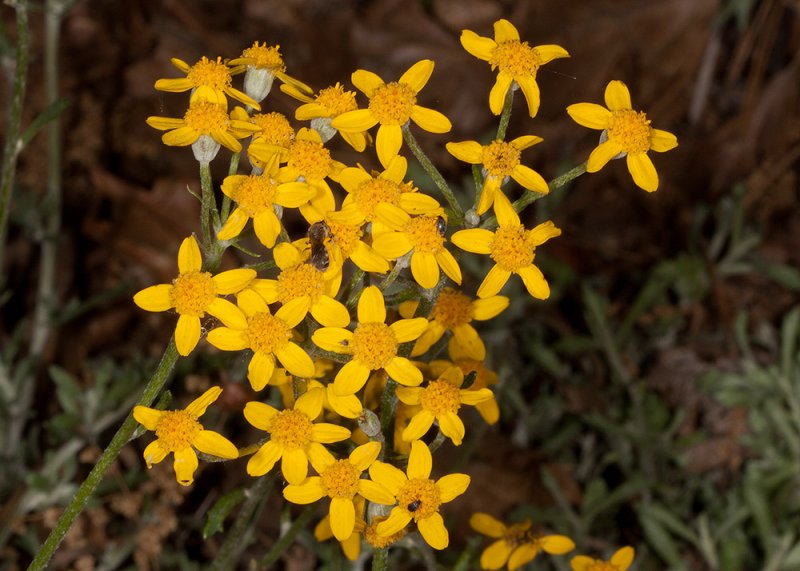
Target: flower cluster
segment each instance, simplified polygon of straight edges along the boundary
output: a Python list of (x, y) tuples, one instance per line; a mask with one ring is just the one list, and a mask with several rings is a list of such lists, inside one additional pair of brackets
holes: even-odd
[[(553, 190), (539, 173), (523, 163), (522, 152), (543, 140), (530, 134), (507, 141), (444, 141), (447, 150), (458, 159), (483, 168), (470, 205), (461, 205), (467, 193), (454, 192), (428, 160), (422, 160), (412, 128), (445, 135), (452, 127), (444, 113), (419, 104), (436, 65), (429, 59), (412, 64), (397, 80), (386, 81), (371, 71), (355, 70), (350, 80), (364, 98), (339, 83), (317, 91), (288, 75), (278, 47), (256, 43), (233, 60), (203, 58), (192, 66), (178, 59), (172, 61), (185, 77), (159, 80), (155, 89), (189, 94), (184, 118), (149, 117), (148, 124), (165, 132), (161, 140), (169, 146), (191, 146), (202, 170), (202, 234), (185, 238), (178, 252), (178, 275), (171, 283), (148, 287), (134, 296), (134, 302), (144, 310), (177, 312), (175, 342), (179, 355), (189, 356), (203, 339), (216, 350), (246, 355), (247, 380), (257, 396), (242, 411), (258, 441), (238, 449), (222, 435), (203, 428), (198, 419), (223, 390), (215, 386), (183, 410), (163, 411), (137, 406), (133, 417), (158, 437), (143, 452), (148, 467), (173, 453), (177, 481), (189, 486), (199, 462), (196, 451), (223, 460), (247, 457), (246, 472), (256, 478), (278, 469), (286, 482), (283, 497), (294, 504), (326, 503), (328, 515), (317, 527), (317, 537), (336, 537), (348, 558), (357, 558), (363, 539), (374, 549), (384, 549), (414, 529), (435, 550), (448, 547), (449, 536), (441, 508), (467, 491), (471, 477), (462, 473), (433, 473), (433, 451), (446, 440), (459, 447), (469, 435), (466, 405), (474, 406), (487, 424), (498, 422), (497, 377), (487, 361), (491, 354), (475, 325), (504, 313), (511, 300), (499, 294), (514, 273), (532, 297), (543, 301), (551, 295), (547, 279), (535, 263), (537, 250), (562, 232), (550, 220), (531, 227), (518, 214), (526, 204), (509, 200), (511, 178), (536, 199)], [(633, 111), (624, 84), (612, 81), (606, 92), (607, 109), (587, 103), (569, 106), (569, 114), (582, 125), (603, 130), (604, 142), (590, 155), (587, 170), (593, 173), (616, 155), (626, 155), (635, 183), (650, 191), (658, 184), (647, 150), (663, 151), (676, 145), (674, 135), (651, 128), (643, 113)], [(558, 45), (529, 46), (509, 21), (499, 20), (492, 40), (465, 30), (460, 38), (466, 50), (499, 71), (488, 100), (491, 113), (510, 112), (515, 89), (522, 89), (532, 119), (542, 100), (535, 76), (540, 66), (569, 54)], [(575, 548), (569, 537), (534, 534), (528, 524), (505, 525), (482, 513), (472, 518), (473, 528), (498, 540), (480, 557), (483, 568), (519, 567), (542, 551), (558, 555)], [(237, 167), (220, 184), (224, 205), (218, 210), (208, 168), (222, 146), (233, 152)], [(408, 151), (415, 155), (439, 186), (445, 202), (421, 192), (408, 177)], [(300, 102), (293, 119), (269, 110), (266, 98), (276, 77), (282, 82), (281, 90)], [(381, 170), (337, 161), (329, 143), (337, 134)], [(275, 260), (217, 272), (223, 252), (229, 247)], [(627, 552), (602, 565), (578, 556), (573, 569), (625, 569), (630, 562)], [(489, 269), (479, 284), (466, 270), (482, 264)], [(245, 74), (242, 91), (233, 87), (233, 77)], [(475, 263), (463, 264), (464, 252), (479, 255)]]

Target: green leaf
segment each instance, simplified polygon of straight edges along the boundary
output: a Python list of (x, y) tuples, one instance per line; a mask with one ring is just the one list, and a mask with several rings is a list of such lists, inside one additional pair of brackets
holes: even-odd
[(203, 528), (203, 538), (206, 539), (210, 536), (218, 532), (223, 531), (223, 523), (225, 519), (236, 506), (244, 501), (246, 494), (244, 488), (237, 488), (226, 493), (218, 499), (209, 511), (206, 522)]
[(58, 118), (69, 105), (69, 101), (63, 98), (54, 102), (44, 109), (32, 122), (25, 130), (20, 137), (22, 145), (26, 146), (41, 129), (48, 123)]
[(67, 371), (55, 365), (49, 367), (49, 375), (56, 385), (56, 395), (60, 404), (65, 412), (74, 415), (80, 415), (82, 395), (82, 391), (77, 382)]
[(639, 514), (639, 519), (648, 542), (656, 553), (672, 567), (683, 569), (685, 568), (678, 549), (669, 533), (662, 526), (656, 518), (651, 515), (650, 506), (644, 505), (640, 505), (637, 510)]

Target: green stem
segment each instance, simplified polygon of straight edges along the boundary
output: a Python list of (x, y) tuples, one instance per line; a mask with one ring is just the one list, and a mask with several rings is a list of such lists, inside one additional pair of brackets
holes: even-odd
[(5, 142), (2, 159), (2, 169), (0, 175), (0, 269), (4, 266), (4, 254), (11, 195), (14, 183), (17, 158), (21, 150), (20, 133), (20, 128), (26, 88), (29, 57), (30, 32), (28, 17), (28, 0), (17, 0), (7, 3), (15, 8), (17, 37), (15, 72), (13, 80), (13, 90), (8, 107), (9, 111), (6, 127)]
[(394, 423), (395, 412), (397, 404), (396, 389), (398, 382), (388, 378), (381, 398), (380, 413), (381, 431), (384, 436), (384, 445), (383, 449), (386, 457), (393, 447)]
[(504, 106), (501, 115), (496, 136), (496, 140), (503, 141), (505, 138), (508, 126), (510, 121), (511, 113), (514, 97), (514, 89), (509, 86), (504, 102)]
[(248, 490), (246, 499), (239, 511), (236, 519), (212, 564), (209, 568), (214, 571), (223, 571), (236, 568), (236, 564), (243, 550), (249, 542), (253, 527), (265, 506), (277, 478), (277, 472), (258, 478), (254, 485)]
[(201, 217), (202, 241), (207, 251), (209, 251), (211, 246), (215, 241), (212, 232), (214, 232), (214, 227), (211, 219), (219, 225), (219, 214), (216, 209), (216, 201), (213, 188), (213, 182), (210, 171), (210, 163), (204, 162), (200, 164), (201, 196)]
[(372, 567), (372, 571), (385, 571), (388, 567), (388, 548), (382, 549), (376, 549), (373, 553)]
[[(38, 571), (45, 568), (77, 516), (81, 513), (96, 488), (119, 455), (123, 447), (129, 440), (138, 426), (131, 412), (108, 445), (94, 467), (81, 485), (70, 503), (64, 511), (29, 567), (27, 571)], [(178, 359), (178, 355), (173, 337), (169, 343), (156, 370), (144, 389), (137, 405), (150, 406), (164, 387), (171, 374)]]
[(353, 309), (358, 295), (363, 290), (363, 280), (365, 272), (358, 267), (353, 273), (347, 289), (349, 293), (345, 304), (348, 309)]
[[(565, 173), (551, 180), (548, 184), (549, 191), (551, 192), (564, 186), (582, 174), (586, 173), (586, 163), (584, 162)], [(522, 211), (534, 202), (547, 195), (532, 191), (526, 191), (521, 197), (512, 203), (513, 208), (518, 213)], [(496, 217), (492, 216), (482, 223), (480, 227), (485, 228), (493, 226), (497, 223)]]
[(453, 211), (455, 216), (454, 225), (460, 225), (463, 219), (463, 210), (455, 196), (442, 175), (424, 152), (411, 132), (408, 125), (402, 128), (404, 140), (414, 155), (417, 160), (439, 189), (447, 201)]
[(283, 534), (266, 555), (261, 559), (260, 566), (265, 569), (278, 560), (283, 553), (290, 547), (301, 530), (304, 529), (311, 519), (314, 513), (314, 506), (308, 506), (294, 522), (284, 535)]
[(481, 165), (472, 165), (472, 171), (473, 179), (475, 187), (475, 207), (477, 207), (482, 192), (484, 181)]
[(399, 263), (399, 261), (395, 261), (395, 263), (391, 270), (385, 279), (380, 283), (378, 287), (382, 291), (386, 289), (396, 280), (400, 273), (407, 265)]

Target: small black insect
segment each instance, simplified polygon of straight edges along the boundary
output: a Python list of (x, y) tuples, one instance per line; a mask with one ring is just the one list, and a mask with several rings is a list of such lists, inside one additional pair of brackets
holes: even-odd
[(308, 236), (311, 250), (311, 254), (308, 263), (312, 265), (317, 270), (323, 272), (328, 269), (330, 262), (329, 254), (324, 241), (331, 236), (330, 229), (325, 222), (320, 221), (313, 224), (309, 227)]
[(414, 512), (418, 510), (422, 502), (418, 499), (408, 504), (407, 509), (410, 512)]
[(436, 225), (437, 231), (440, 236), (444, 237), (447, 229), (447, 223), (445, 219), (441, 216), (437, 217)]

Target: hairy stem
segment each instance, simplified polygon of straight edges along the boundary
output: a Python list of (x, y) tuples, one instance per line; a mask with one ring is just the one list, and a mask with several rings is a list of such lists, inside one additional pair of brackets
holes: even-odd
[(510, 121), (511, 113), (514, 97), (514, 89), (509, 88), (505, 97), (503, 109), (501, 114), (496, 137), (496, 140), (503, 141), (505, 138), (508, 126)]
[(463, 219), (463, 210), (455, 196), (442, 175), (424, 152), (411, 132), (407, 124), (402, 130), (404, 140), (422, 167), (432, 179), (435, 184), (447, 201), (455, 216), (454, 225), (460, 225)]
[(290, 547), (301, 530), (304, 529), (311, 519), (314, 513), (314, 506), (308, 506), (292, 524), (285, 534), (283, 534), (266, 555), (261, 559), (260, 566), (263, 568), (267, 568), (279, 559), (282, 554)]

